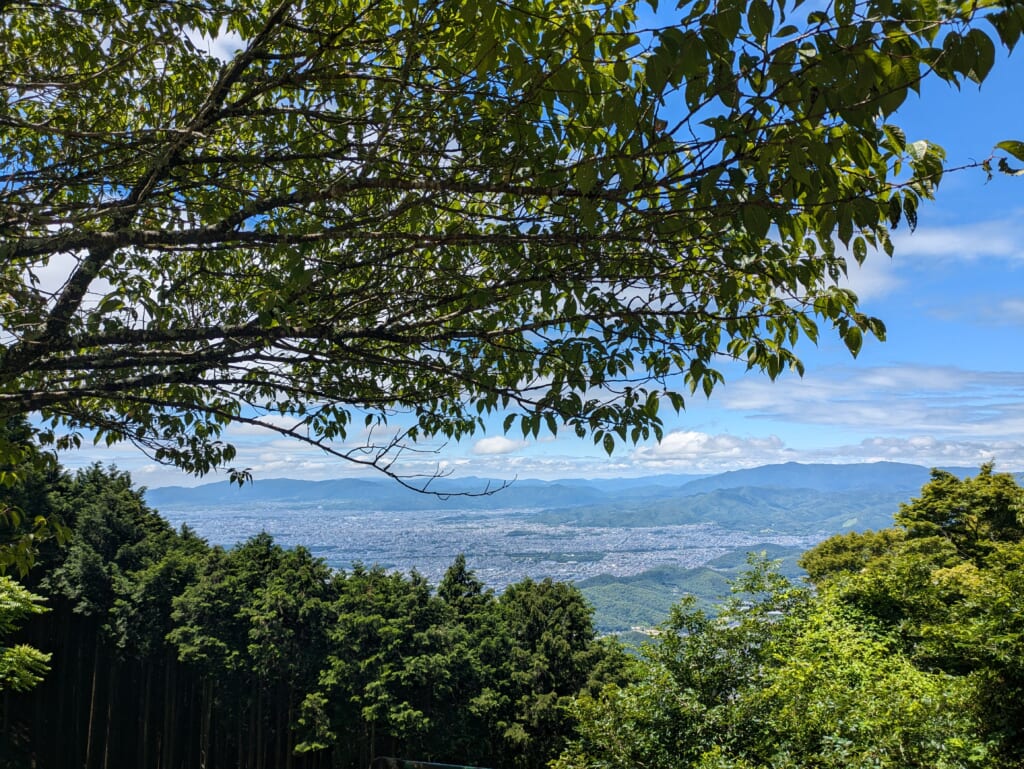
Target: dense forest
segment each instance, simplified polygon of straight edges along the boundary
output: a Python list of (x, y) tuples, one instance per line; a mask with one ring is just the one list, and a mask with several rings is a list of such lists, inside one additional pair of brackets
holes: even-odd
[(975, 478), (962, 479), (937, 469), (918, 497), (901, 506), (890, 529), (834, 536), (807, 552), (801, 560), (810, 580), (799, 585), (779, 575), (769, 563), (758, 562), (735, 584), (732, 598), (710, 615), (686, 600), (676, 606), (627, 685), (609, 685), (597, 696), (582, 695), (573, 704), (579, 735), (554, 765), (555, 769), (624, 769), (638, 767), (721, 769), (817, 769), (1021, 767), (1024, 756), (1024, 492), (1009, 474), (998, 474), (987, 464)]
[(802, 556), (807, 581), (787, 580), (770, 561), (753, 556), (731, 599), (710, 611), (684, 599), (636, 658), (594, 632), (590, 608), (574, 586), (526, 579), (498, 595), (481, 584), (459, 556), (436, 587), (421, 577), (357, 565), (334, 572), (304, 549), (284, 550), (263, 534), (228, 550), (210, 546), (186, 528), (176, 532), (147, 504), (126, 473), (96, 466), (71, 474), (38, 455), (3, 490), (4, 504), (24, 515), (3, 520), (5, 540), (27, 535), (35, 513), (64, 521), (68, 535), (38, 541), (36, 565), (19, 580), (0, 578), (0, 767), (149, 768), (237, 767), (246, 769), (364, 767), (381, 755), (513, 769), (551, 765), (557, 769), (816, 767), (1018, 767), (1024, 759), (1024, 494), (1012, 477), (986, 466), (972, 479), (936, 470), (918, 497), (899, 507), (892, 528), (832, 537)]
[[(495, 596), (457, 558), (435, 590), (421, 577), (354, 565), (349, 572), (334, 572), (304, 549), (284, 550), (263, 534), (229, 550), (210, 546), (186, 529), (176, 532), (147, 505), (127, 474), (95, 466), (70, 475), (53, 466), (46, 472), (22, 467), (21, 482), (3, 492), (26, 509), (43, 505), (63, 519), (71, 534), (66, 547), (48, 541), (22, 584), (45, 599), (46, 613), (21, 617), (22, 631), (0, 645), (49, 653), (49, 670), (33, 688), (28, 680), (2, 680), (0, 767), (181, 768), (366, 767), (376, 755), (402, 755), (420, 759), (501, 767), (538, 767), (558, 755), (571, 728), (570, 698), (622, 677), (624, 654), (615, 643), (595, 637), (590, 610), (578, 590), (563, 582), (523, 580)], [(16, 596), (9, 580), (0, 607), (0, 622)]]

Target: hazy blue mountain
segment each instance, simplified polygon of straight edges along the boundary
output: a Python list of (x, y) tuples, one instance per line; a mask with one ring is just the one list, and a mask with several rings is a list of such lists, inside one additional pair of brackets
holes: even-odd
[(666, 474), (626, 478), (601, 478), (569, 481), (573, 483), (581, 483), (613, 493), (622, 493), (627, 492), (633, 495), (652, 496), (662, 495), (673, 492), (681, 486), (694, 481), (708, 476), (702, 475)]
[[(929, 468), (915, 465), (884, 462), (842, 465), (788, 463), (723, 473), (713, 476), (661, 475), (644, 478), (540, 480), (517, 480), (501, 489), (506, 482), (476, 478), (438, 478), (430, 488), (439, 494), (420, 494), (386, 478), (355, 478), (321, 481), (262, 479), (240, 488), (225, 481), (194, 487), (165, 487), (148, 490), (147, 501), (157, 509), (281, 506), (297, 509), (308, 506), (324, 506), (356, 512), (370, 510), (412, 511), (421, 510), (451, 510), (453, 514), (497, 510), (517, 510), (536, 517), (539, 522), (599, 526), (640, 527), (713, 522), (734, 528), (781, 531), (812, 529), (827, 532), (888, 526), (900, 503), (911, 499), (929, 479)], [(952, 469), (959, 474), (970, 474), (974, 470)]]
[[(477, 478), (439, 479), (429, 486), (435, 494), (424, 494), (404, 487), (388, 478), (375, 479), (344, 479), (321, 481), (282, 479), (259, 479), (242, 487), (223, 482), (191, 487), (166, 487), (151, 489), (146, 492), (147, 503), (158, 509), (162, 508), (246, 506), (254, 503), (296, 506), (329, 504), (334, 507), (356, 510), (376, 509), (401, 510), (482, 510), (502, 508), (534, 509), (542, 507), (595, 503), (608, 498), (607, 490), (586, 481), (550, 481), (520, 480), (501, 489), (504, 482)], [(493, 495), (484, 492), (498, 490)]]
[(919, 465), (888, 462), (853, 464), (804, 464), (792, 462), (727, 472), (692, 481), (684, 485), (683, 491), (692, 494), (742, 487), (787, 488), (810, 489), (827, 492), (867, 489), (882, 491), (917, 492), (930, 478), (930, 469)]
[(627, 498), (541, 511), (531, 514), (531, 518), (549, 524), (559, 523), (586, 526), (644, 527), (709, 523), (746, 531), (806, 532), (811, 531), (833, 532), (881, 528), (892, 524), (892, 517), (900, 504), (909, 498), (910, 492), (899, 490), (820, 491), (805, 488), (753, 487), (735, 487), (689, 495), (686, 487), (669, 496), (643, 499)]
[(688, 475), (660, 475), (637, 478), (541, 480), (521, 479), (494, 494), (470, 497), (460, 493), (477, 493), (497, 489), (506, 482), (476, 478), (441, 478), (432, 483), (430, 489), (447, 497), (419, 493), (408, 489), (387, 478), (354, 478), (320, 481), (281, 479), (259, 479), (241, 488), (225, 481), (193, 487), (162, 487), (148, 490), (146, 499), (155, 507), (246, 505), (252, 502), (318, 504), (326, 502), (356, 509), (438, 509), (553, 508), (641, 498), (676, 498), (732, 488), (753, 487), (838, 491), (859, 490), (915, 492), (928, 480), (928, 468), (892, 463), (849, 465), (809, 465), (790, 463), (729, 472), (707, 477)]

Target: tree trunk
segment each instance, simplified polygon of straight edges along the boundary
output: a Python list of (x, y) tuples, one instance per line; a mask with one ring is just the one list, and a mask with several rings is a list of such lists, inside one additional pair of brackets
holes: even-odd
[(201, 749), (201, 759), (203, 768), (207, 767), (211, 762), (211, 735), (214, 695), (214, 681), (211, 677), (209, 680), (203, 682), (204, 696), (202, 720), (203, 718), (203, 743)]
[(143, 664), (143, 689), (140, 726), (138, 733), (139, 742), (137, 755), (140, 769), (149, 769), (149, 748), (151, 709), (153, 664), (151, 660), (146, 660)]
[(263, 714), (264, 702), (263, 687), (259, 682), (257, 685), (257, 699), (255, 712), (256, 720), (255, 730), (256, 736), (256, 753), (254, 763), (255, 769), (264, 769), (264, 755), (266, 751), (266, 743)]
[(173, 720), (173, 704), (176, 693), (173, 687), (172, 665), (168, 664), (165, 668), (163, 699), (164, 707), (164, 714), (161, 738), (160, 765), (161, 769), (172, 769), (171, 759), (172, 755), (172, 744), (177, 737)]
[(91, 692), (90, 696), (86, 746), (85, 762), (84, 767), (88, 769), (92, 766), (93, 744), (93, 735), (95, 719), (95, 715), (97, 691), (97, 679), (99, 664), (100, 648), (98, 639), (94, 639), (94, 655), (91, 680)]
[(116, 666), (114, 660), (111, 660), (108, 677), (107, 696), (106, 721), (104, 733), (104, 738), (103, 759), (102, 763), (103, 769), (109, 769), (109, 765), (111, 738), (111, 726), (114, 716), (114, 706), (116, 678)]
[(243, 769), (245, 766), (244, 758), (245, 754), (245, 747), (248, 741), (243, 739), (244, 732), (243, 729), (243, 713), (240, 705), (237, 711), (237, 734), (238, 756), (237, 765), (238, 769)]
[(286, 730), (285, 748), (286, 752), (285, 761), (285, 769), (294, 769), (294, 735), (291, 727), (294, 717), (294, 687), (288, 687), (288, 700), (286, 722), (285, 726)]

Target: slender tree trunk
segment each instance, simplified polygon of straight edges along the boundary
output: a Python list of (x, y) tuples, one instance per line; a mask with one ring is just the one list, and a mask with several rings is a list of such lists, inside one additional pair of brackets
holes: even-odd
[(68, 643), (74, 643), (77, 650), (77, 663), (74, 670), (71, 674), (73, 683), (72, 732), (72, 738), (69, 747), (77, 765), (82, 765), (86, 739), (82, 731), (88, 717), (85, 711), (86, 703), (86, 678), (90, 672), (85, 662), (86, 656), (86, 649), (85, 640), (88, 636), (83, 633), (78, 635), (77, 642), (73, 641), (69, 622)]
[(237, 713), (237, 732), (238, 756), (237, 765), (238, 769), (243, 769), (245, 766), (244, 758), (245, 754), (245, 747), (249, 741), (243, 739), (244, 732), (243, 729), (243, 714), (239, 702), (239, 707)]
[(256, 753), (254, 763), (255, 769), (264, 769), (264, 757), (267, 747), (265, 743), (267, 742), (265, 734), (263, 711), (264, 707), (264, 698), (262, 685), (258, 683), (257, 688), (256, 723), (255, 729), (256, 735)]
[(212, 679), (202, 680), (201, 712), (200, 768), (204, 769), (211, 765), (210, 754), (210, 731), (212, 714), (213, 684)]
[(144, 677), (140, 728), (138, 734), (139, 738), (138, 757), (140, 769), (149, 769), (149, 752), (150, 726), (152, 698), (152, 687), (153, 665), (152, 660), (147, 660), (144, 664), (143, 679)]
[(103, 760), (102, 764), (104, 769), (109, 769), (109, 764), (111, 740), (111, 726), (114, 716), (114, 707), (116, 676), (116, 665), (112, 659), (109, 669), (107, 693), (107, 710), (104, 739)]
[(99, 664), (100, 649), (98, 639), (94, 639), (94, 650), (91, 682), (91, 692), (90, 696), (85, 761), (85, 765), (86, 769), (90, 769), (92, 765), (93, 745), (93, 739), (97, 691), (97, 680)]
[(276, 693), (272, 701), (272, 711), (274, 718), (275, 729), (274, 740), (274, 765), (279, 769), (285, 766), (285, 759), (283, 754), (284, 746), (284, 736), (283, 721), (286, 710), (282, 695), (284, 686), (280, 682), (275, 688)]
[[(73, 742), (74, 733), (67, 728), (68, 708), (72, 706), (71, 713), (75, 712), (73, 707), (78, 695), (76, 678), (72, 678), (74, 667), (69, 658), (73, 650), (80, 666), (81, 662), (81, 645), (72, 646), (68, 629), (68, 621), (58, 608), (59, 625), (58, 632), (52, 635), (60, 638), (60, 643), (56, 648), (61, 650), (62, 657), (57, 666), (58, 675), (56, 679), (57, 685), (57, 718), (51, 744), (50, 750), (61, 750), (60, 743), (64, 743), (65, 756), (76, 755), (78, 746)], [(46, 733), (37, 729), (36, 734)], [(4, 734), (9, 734), (5, 726)], [(73, 746), (74, 752), (67, 750)], [(37, 728), (43, 725), (36, 723)]]
[(285, 747), (286, 751), (285, 762), (285, 769), (294, 769), (295, 758), (294, 751), (294, 735), (291, 727), (294, 717), (294, 687), (288, 687), (288, 700), (286, 722), (285, 726), (286, 730), (286, 734)]
[(173, 688), (172, 667), (169, 663), (165, 669), (163, 700), (164, 704), (164, 713), (160, 757), (160, 763), (161, 769), (172, 769), (171, 757), (172, 744), (177, 737), (173, 720), (173, 704), (176, 693)]

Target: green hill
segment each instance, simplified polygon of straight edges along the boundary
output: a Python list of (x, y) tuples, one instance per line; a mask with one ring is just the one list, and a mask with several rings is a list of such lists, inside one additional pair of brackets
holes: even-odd
[(769, 558), (781, 560), (781, 571), (788, 576), (797, 577), (803, 574), (795, 562), (804, 549), (766, 543), (741, 551), (737, 551), (721, 556), (703, 567), (688, 569), (671, 566), (660, 566), (630, 577), (598, 576), (575, 583), (594, 608), (594, 626), (601, 632), (617, 632), (636, 627), (650, 628), (667, 618), (670, 607), (687, 595), (693, 595), (701, 607), (710, 608), (729, 593), (729, 582), (746, 564), (748, 552), (764, 552)]
[(893, 513), (909, 498), (906, 492), (861, 490), (841, 492), (769, 487), (735, 487), (689, 495), (681, 488), (672, 496), (654, 499), (617, 499), (597, 504), (588, 504), (536, 512), (532, 517), (542, 523), (605, 527), (645, 527), (707, 523), (714, 523), (734, 530), (790, 533), (827, 532), (881, 528), (891, 525)]

